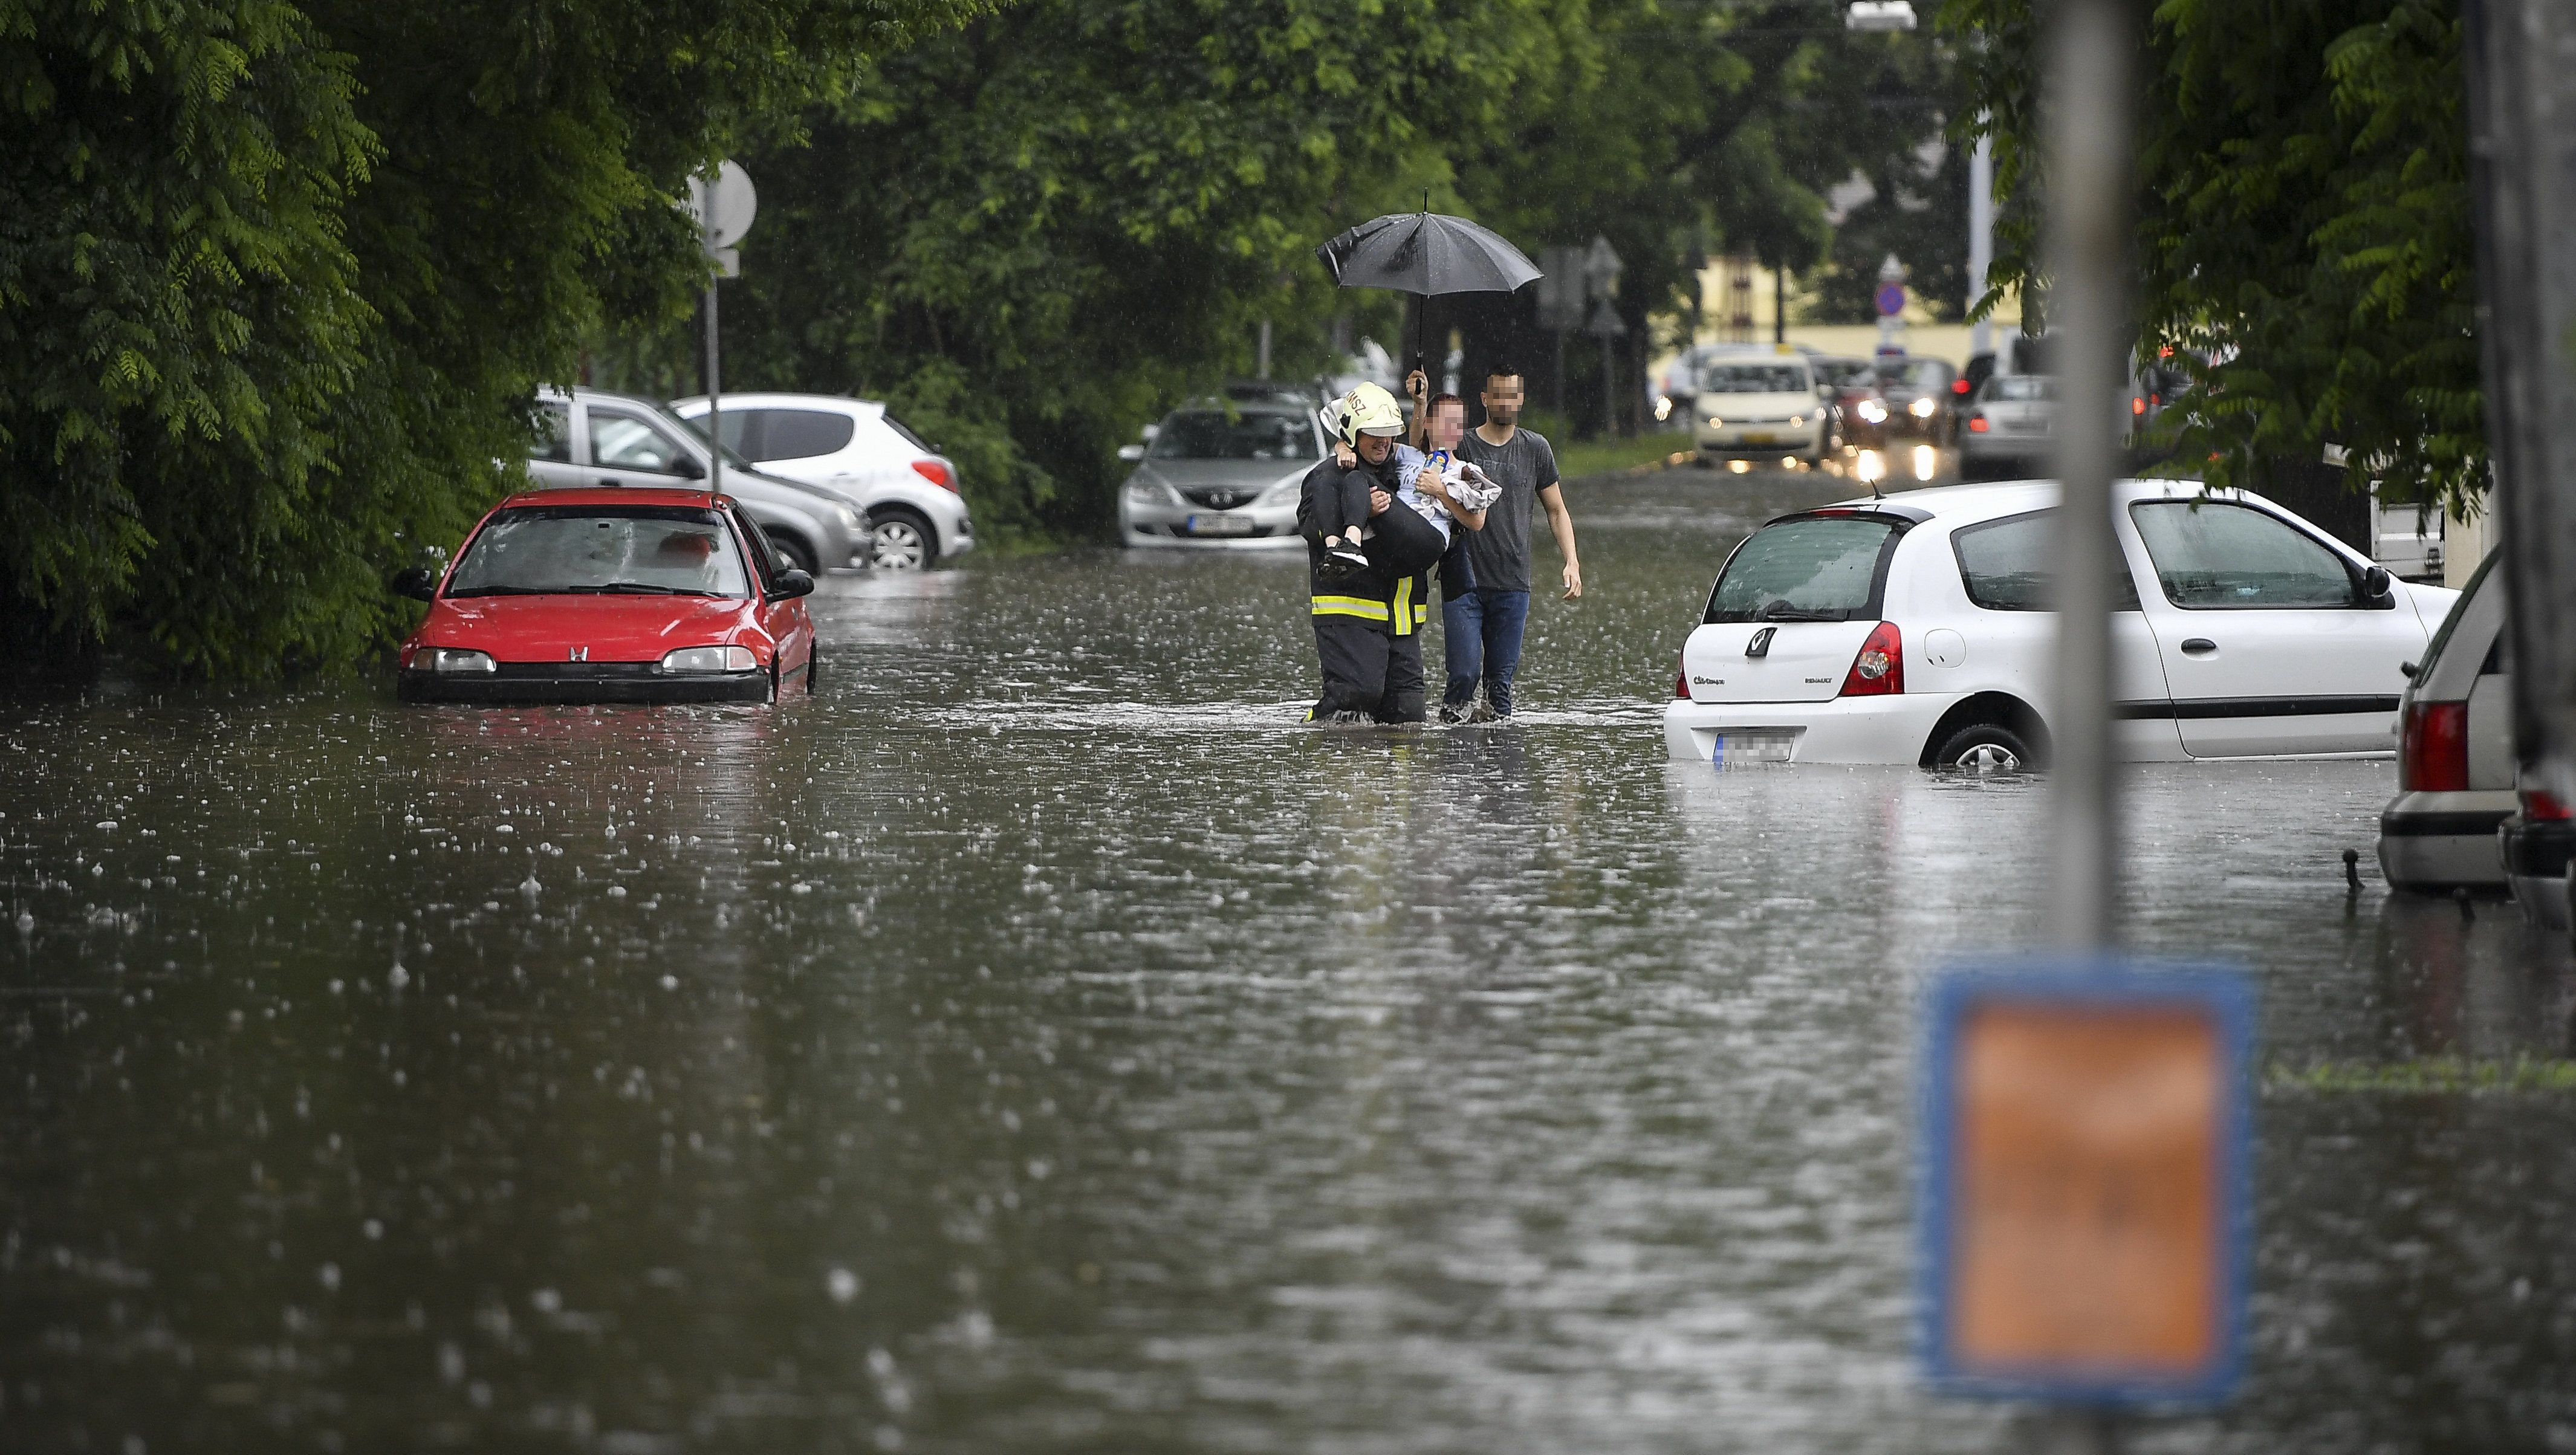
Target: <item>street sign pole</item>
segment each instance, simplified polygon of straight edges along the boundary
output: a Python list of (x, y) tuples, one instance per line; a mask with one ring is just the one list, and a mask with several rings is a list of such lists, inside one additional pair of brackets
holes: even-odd
[[(1993, 186), (1993, 137), (1980, 135), (1970, 156), (1969, 204), (1970, 232), (1966, 307), (1972, 312), (1985, 292), (1992, 259), (1994, 209)], [(1992, 351), (1992, 327), (1990, 318), (1979, 317), (1972, 327), (1971, 354), (1986, 354)]]
[(732, 245), (746, 235), (756, 216), (756, 191), (741, 166), (729, 160), (722, 162), (713, 175), (690, 179), (686, 206), (698, 224), (706, 256), (713, 265), (705, 293), (705, 367), (708, 402), (705, 430), (710, 446), (709, 490), (721, 492), (724, 463), (721, 423), (719, 280), (739, 273), (739, 255)]

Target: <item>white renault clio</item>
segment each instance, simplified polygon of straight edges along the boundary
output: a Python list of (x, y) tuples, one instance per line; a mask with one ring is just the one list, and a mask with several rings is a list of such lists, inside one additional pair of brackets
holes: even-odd
[[(1850, 501), (1772, 520), (1738, 546), (1721, 569), (1700, 624), (1688, 637), (1664, 730), (1669, 755), (1682, 760), (1917, 764), (1984, 772), (2043, 766), (2048, 758), (2053, 620), (2047, 609), (2059, 487), (2051, 481), (1942, 487)], [(2113, 687), (2120, 751), (2129, 759), (2388, 754), (2406, 665), (2417, 662), (2458, 592), (2402, 582), (2289, 511), (2248, 492), (2204, 489), (2198, 482), (2128, 480), (2115, 486), (2117, 536), (2127, 572), (2115, 582)]]

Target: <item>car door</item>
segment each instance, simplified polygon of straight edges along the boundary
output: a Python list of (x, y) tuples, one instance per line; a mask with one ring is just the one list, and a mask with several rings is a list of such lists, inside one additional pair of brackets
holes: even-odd
[(2158, 646), (2185, 750), (2196, 757), (2390, 750), (2393, 714), (2406, 682), (2401, 666), (2421, 658), (2427, 636), (2415, 612), (2401, 608), (2394, 593), (2371, 601), (2362, 597), (2363, 569), (2293, 522), (2246, 501), (2181, 495), (2132, 501), (2124, 515), (2151, 569), (2140, 591)]
[(586, 447), (580, 483), (603, 486), (688, 486), (704, 479), (705, 465), (659, 422), (638, 411), (596, 401), (585, 401), (582, 412)]
[(727, 508), (751, 556), (761, 597), (760, 620), (776, 645), (780, 680), (783, 685), (805, 671), (811, 660), (814, 639), (809, 610), (803, 598), (777, 598), (773, 593), (787, 566), (777, 556), (765, 533), (735, 508)]
[[(1977, 686), (1999, 685), (2054, 708), (2046, 685), (2054, 680), (2057, 509), (2049, 508), (1958, 527), (1949, 540), (1960, 584), (1973, 611), (1946, 642), (1927, 632), (1922, 657), (1936, 668), (1947, 658), (1975, 666)], [(2112, 682), (2115, 746), (2123, 759), (2167, 761), (2183, 757), (2155, 635), (2144, 617), (2132, 577), (2122, 576), (2112, 581)], [(1928, 687), (1940, 688), (1942, 674), (1927, 671), (1920, 680)]]
[(540, 400), (537, 411), (538, 436), (532, 447), (528, 467), (532, 483), (537, 488), (562, 488), (586, 483), (586, 479), (574, 456), (574, 434), (571, 404), (560, 400)]

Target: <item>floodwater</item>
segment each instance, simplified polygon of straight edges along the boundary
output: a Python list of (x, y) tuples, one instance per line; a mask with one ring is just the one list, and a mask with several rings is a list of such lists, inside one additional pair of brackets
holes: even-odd
[[(1909, 1351), (1914, 1005), (1927, 968), (2032, 937), (2042, 912), (2044, 787), (1884, 769), (1668, 766), (1656, 725), (1676, 649), (1726, 547), (1765, 515), (1847, 489), (1813, 477), (1682, 472), (1573, 487), (1591, 594), (1536, 609), (1517, 725), (1393, 735), (1297, 727), (1313, 684), (1295, 561), (1084, 552), (829, 584), (815, 602), (828, 655), (821, 699), (777, 708), (476, 710), (399, 707), (383, 682), (262, 696), (109, 688), (0, 709), (0, 1449), (15, 1451), (1987, 1451), (2009, 1440), (2014, 1412), (1926, 1394)], [(2131, 1449), (2257, 1451), (2576, 1449), (2576, 1113), (2566, 958), (2502, 906), (2390, 899), (2368, 853), (2388, 763), (2143, 768), (2132, 776), (2127, 925), (2141, 950), (2253, 966), (2265, 995), (2254, 1362), (2234, 1409), (2138, 1420)], [(2366, 888), (2346, 895), (2344, 848), (2361, 849)]]

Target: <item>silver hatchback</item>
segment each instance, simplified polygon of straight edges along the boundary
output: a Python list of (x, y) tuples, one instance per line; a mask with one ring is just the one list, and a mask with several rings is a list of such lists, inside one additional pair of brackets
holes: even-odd
[(2381, 814), (2378, 856), (2385, 877), (2393, 887), (2426, 892), (2503, 888), (2508, 882), (2497, 829), (2517, 807), (2504, 573), (2499, 552), (2482, 563), (2429, 643), (2401, 699), (2398, 721), (2399, 792)]

